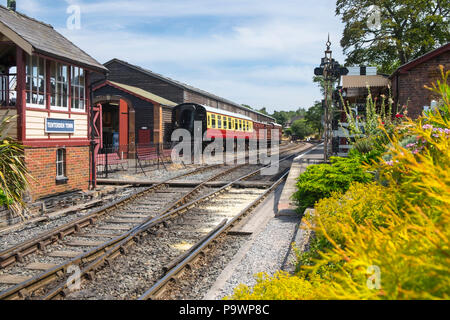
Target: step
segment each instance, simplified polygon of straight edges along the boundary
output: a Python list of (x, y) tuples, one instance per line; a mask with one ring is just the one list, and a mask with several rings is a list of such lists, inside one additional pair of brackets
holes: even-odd
[(37, 263), (32, 263), (26, 266), (26, 269), (32, 270), (43, 271), (49, 270), (57, 266), (57, 264), (46, 263), (42, 263), (36, 262)]
[(84, 253), (81, 251), (55, 251), (51, 253), (49, 253), (49, 256), (53, 257), (64, 258), (74, 258)]
[(15, 275), (11, 275), (3, 274), (5, 275), (0, 275), (0, 284), (14, 285), (19, 284), (28, 280), (32, 278), (29, 276)]
[(66, 245), (76, 247), (96, 247), (101, 245), (105, 243), (104, 241), (98, 241), (80, 240), (76, 240), (68, 242), (67, 241)]

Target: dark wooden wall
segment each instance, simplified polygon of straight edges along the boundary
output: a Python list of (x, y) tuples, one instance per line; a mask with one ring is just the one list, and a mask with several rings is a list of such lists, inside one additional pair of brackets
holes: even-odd
[(134, 69), (119, 62), (114, 61), (106, 65), (110, 72), (108, 80), (120, 83), (137, 87), (154, 94), (176, 103), (178, 104), (183, 103), (183, 89), (161, 80)]
[[(178, 104), (185, 103), (195, 103), (202, 104), (240, 114), (250, 117), (254, 120), (258, 121), (271, 122), (274, 120), (246, 109), (238, 107), (225, 101), (220, 100), (208, 95), (181, 87), (152, 75), (136, 67), (114, 60), (104, 65), (109, 69), (108, 80), (137, 87), (164, 98)], [(97, 76), (92, 78), (92, 82), (98, 81), (101, 77)]]
[[(138, 132), (140, 128), (145, 127), (149, 128), (152, 133), (154, 129), (153, 104), (147, 101), (138, 98), (130, 94), (124, 92), (116, 88), (109, 86), (104, 86), (95, 91), (94, 92), (94, 97), (111, 95), (112, 96), (120, 96), (126, 99), (131, 102), (133, 107), (135, 111), (135, 133), (136, 139), (135, 143), (139, 143), (138, 138)], [(153, 143), (153, 135), (151, 135), (151, 140)]]

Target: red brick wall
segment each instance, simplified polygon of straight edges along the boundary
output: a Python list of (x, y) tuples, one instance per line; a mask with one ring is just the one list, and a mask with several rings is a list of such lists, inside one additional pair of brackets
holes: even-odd
[(25, 151), (25, 159), (27, 167), (30, 171), (30, 173), (34, 179), (30, 181), (30, 194), (33, 201), (52, 195), (79, 189), (86, 190), (89, 188), (89, 146), (81, 147), (66, 147), (66, 175), (68, 179), (67, 183), (63, 184), (57, 185), (56, 180), (56, 160), (57, 148), (27, 148)]
[[(450, 53), (448, 51), (425, 62), (414, 67), (405, 74), (400, 74), (392, 79), (392, 91), (400, 106), (408, 105), (408, 115), (412, 118), (416, 118), (421, 115), (424, 106), (430, 106), (430, 102), (434, 99), (436, 100), (437, 96), (430, 91), (424, 88), (424, 84), (430, 86), (442, 77), (440, 75), (439, 65), (444, 65), (446, 70), (450, 70)], [(398, 97), (397, 94), (397, 76), (398, 78)]]

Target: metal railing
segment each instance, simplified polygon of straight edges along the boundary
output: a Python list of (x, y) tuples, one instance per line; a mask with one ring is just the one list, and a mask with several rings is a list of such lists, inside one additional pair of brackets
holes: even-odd
[(99, 151), (95, 158), (95, 163), (97, 170), (97, 178), (108, 178), (112, 176), (128, 175), (133, 174), (143, 174), (146, 176), (148, 171), (154, 170), (158, 170), (162, 167), (166, 170), (168, 170), (167, 164), (171, 162), (171, 155), (172, 151), (171, 144), (166, 143), (160, 144), (148, 143), (150, 144), (124, 145), (104, 145)]

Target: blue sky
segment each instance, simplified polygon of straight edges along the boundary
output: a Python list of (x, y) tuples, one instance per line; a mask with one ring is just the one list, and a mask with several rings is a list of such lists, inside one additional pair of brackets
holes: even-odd
[[(118, 58), (186, 83), (239, 103), (259, 108), (266, 107), (268, 111), (281, 110), (295, 110), (299, 107), (308, 107), (321, 98), (319, 89), (312, 83), (313, 69), (319, 64), (324, 52), (328, 32), (330, 32), (335, 58), (343, 64), (344, 58), (339, 42), (344, 27), (335, 14), (335, 0), (263, 0), (134, 0), (130, 1), (108, 0), (83, 1), (79, 0), (17, 0), (17, 10), (50, 24), (80, 47), (102, 63), (114, 58)], [(78, 5), (81, 10), (81, 30), (69, 30), (66, 23), (69, 16), (66, 9), (71, 5)]]

